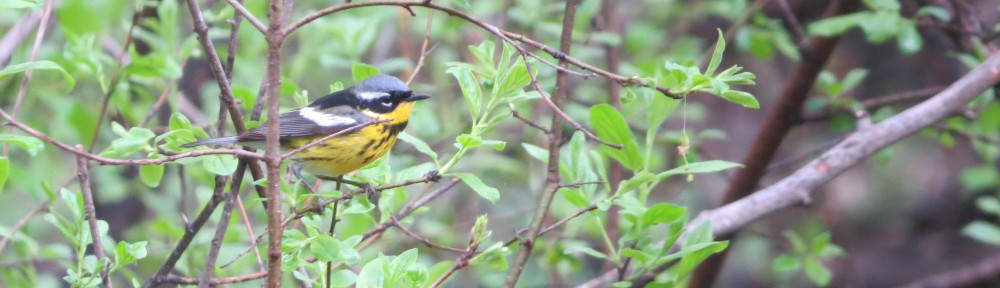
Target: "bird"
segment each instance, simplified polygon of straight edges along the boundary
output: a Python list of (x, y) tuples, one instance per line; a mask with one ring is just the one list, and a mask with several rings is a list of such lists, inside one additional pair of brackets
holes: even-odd
[[(359, 169), (385, 155), (395, 145), (398, 134), (406, 128), (415, 102), (431, 98), (428, 94), (413, 93), (406, 84), (394, 76), (380, 74), (366, 78), (354, 86), (326, 95), (303, 107), (280, 114), (279, 140), (283, 150), (291, 151), (333, 134), (368, 123), (373, 123), (358, 130), (334, 137), (294, 154), (288, 158), (295, 166), (321, 179), (342, 180), (342, 176)], [(186, 148), (211, 145), (234, 144), (262, 148), (268, 132), (265, 124), (239, 135), (196, 141), (180, 146)]]

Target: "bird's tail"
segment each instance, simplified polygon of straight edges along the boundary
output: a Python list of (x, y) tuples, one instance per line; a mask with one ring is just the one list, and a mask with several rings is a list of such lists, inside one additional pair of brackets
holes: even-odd
[(209, 145), (214, 145), (234, 143), (238, 141), (238, 136), (230, 136), (228, 137), (223, 137), (211, 139), (202, 140), (189, 143), (185, 144), (180, 147), (184, 148), (189, 148), (198, 146)]

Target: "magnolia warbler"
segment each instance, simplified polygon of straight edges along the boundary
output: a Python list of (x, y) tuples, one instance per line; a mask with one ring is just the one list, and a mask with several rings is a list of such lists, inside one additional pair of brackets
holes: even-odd
[[(331, 138), (322, 143), (301, 151), (289, 158), (304, 170), (320, 178), (336, 178), (361, 168), (386, 154), (396, 142), (397, 135), (406, 127), (415, 101), (431, 98), (424, 94), (413, 93), (399, 78), (387, 75), (375, 75), (364, 80), (356, 85), (320, 98), (307, 106), (281, 114), (280, 121), (279, 139), (283, 149), (290, 150), (305, 146), (311, 142), (363, 123), (376, 123), (352, 132)], [(186, 144), (181, 147), (235, 143), (262, 148), (268, 132), (264, 124), (240, 135), (203, 140)]]

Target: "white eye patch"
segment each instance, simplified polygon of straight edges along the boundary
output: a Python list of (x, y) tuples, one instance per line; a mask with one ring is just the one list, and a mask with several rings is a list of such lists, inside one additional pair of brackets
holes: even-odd
[(389, 94), (382, 92), (359, 92), (361, 93), (357, 93), (357, 95), (360, 99), (369, 101), (372, 100), (390, 96), (389, 95)]
[(348, 125), (356, 123), (355, 119), (348, 117), (333, 115), (317, 111), (312, 107), (304, 107), (299, 110), (299, 114), (304, 118), (308, 119), (316, 123), (317, 125), (326, 127), (344, 125)]

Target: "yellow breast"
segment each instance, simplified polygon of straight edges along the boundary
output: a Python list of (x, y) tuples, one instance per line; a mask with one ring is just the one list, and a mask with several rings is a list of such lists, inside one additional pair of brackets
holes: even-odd
[[(292, 156), (292, 160), (299, 163), (306, 171), (315, 175), (334, 177), (349, 173), (361, 168), (386, 154), (395, 144), (398, 133), (406, 127), (407, 121), (396, 123), (390, 122), (368, 126), (356, 132), (332, 138)], [(313, 138), (303, 138), (291, 139), (288, 143), (290, 148), (295, 149), (306, 145), (315, 140), (324, 137), (315, 137)]]

